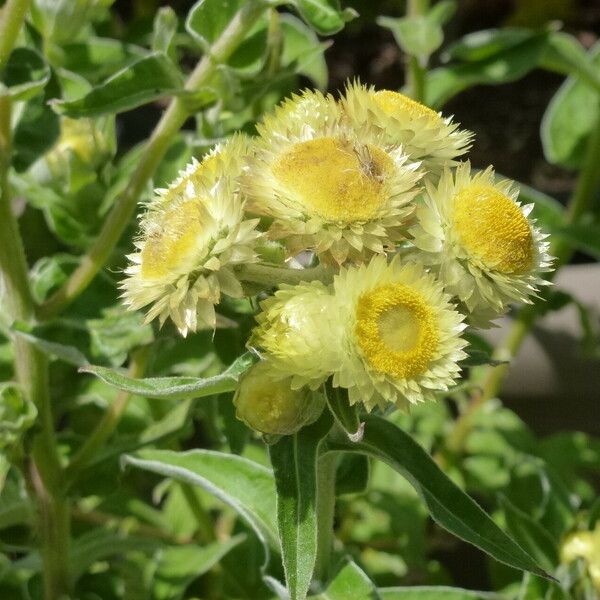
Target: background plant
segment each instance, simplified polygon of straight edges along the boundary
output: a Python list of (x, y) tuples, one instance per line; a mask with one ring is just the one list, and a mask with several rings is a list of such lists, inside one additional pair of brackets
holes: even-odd
[[(337, 541), (333, 557), (318, 561), (311, 594), (344, 598), (486, 598), (486, 594), (447, 589), (449, 574), (431, 554), (437, 548), (465, 549), (428, 518), (471, 542), (473, 527), (482, 537), (477, 545), (510, 565), (535, 572), (536, 564), (557, 578), (555, 582), (488, 562), (494, 589), (505, 598), (595, 598), (593, 535), (598, 513), (590, 471), (598, 470), (598, 442), (580, 433), (563, 433), (540, 441), (517, 416), (495, 400), (506, 366), (486, 367), (491, 351), (482, 340), (472, 339), (472, 380), (438, 403), (421, 405), (410, 413), (368, 418), (362, 443), (348, 442), (342, 428), (355, 431), (356, 422), (330, 394), (330, 407), (338, 422), (338, 434), (326, 437), (327, 417), (266, 449), (235, 416), (230, 397), (250, 361), (242, 354), (256, 308), (250, 302), (224, 301), (218, 328), (181, 339), (172, 328), (154, 329), (121, 307), (116, 286), (131, 244), (133, 214), (154, 188), (166, 186), (186, 163), (238, 129), (250, 131), (262, 114), (308, 79), (317, 87), (326, 87), (327, 69), (318, 37), (335, 34), (354, 14), (330, 2), (197, 2), (181, 20), (169, 7), (152, 12), (143, 24), (144, 3), (137, 9), (141, 29), (119, 30), (106, 2), (57, 2), (6, 0), (0, 10), (0, 188), (0, 264), (2, 268), (2, 412), (0, 588), (6, 598), (117, 597), (277, 597), (286, 578), (290, 595), (300, 597), (308, 591), (318, 547), (332, 543), (319, 519), (327, 512), (316, 497), (318, 476), (335, 483)], [(544, 115), (542, 138), (548, 160), (579, 171), (578, 182), (566, 210), (547, 196), (523, 187), (521, 194), (535, 201), (535, 215), (552, 234), (552, 252), (564, 265), (576, 248), (598, 256), (597, 213), (600, 78), (595, 48), (587, 52), (575, 39), (551, 26), (539, 29), (513, 28), (473, 33), (445, 48), (447, 63), (432, 69), (454, 10), (454, 3), (413, 1), (402, 19), (381, 18), (407, 55), (407, 92), (437, 109), (471, 85), (509, 82), (540, 66), (569, 76)], [(116, 143), (115, 114), (171, 98), (149, 137), (126, 151)], [(541, 302), (520, 310), (509, 337), (495, 352), (497, 360), (510, 359), (539, 315), (578, 300), (551, 290)], [(504, 538), (460, 490), (473, 494), (511, 535)], [(578, 556), (559, 549), (580, 530), (591, 549)], [(590, 345), (594, 344), (589, 313), (580, 306)], [(392, 467), (417, 484), (415, 490)], [(421, 447), (435, 457), (442, 474)]]

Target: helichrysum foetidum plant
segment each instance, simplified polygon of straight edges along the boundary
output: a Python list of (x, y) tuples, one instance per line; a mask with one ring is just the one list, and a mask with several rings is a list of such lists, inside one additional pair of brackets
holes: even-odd
[[(367, 410), (392, 404), (403, 408), (435, 397), (457, 383), (467, 344), (462, 334), (467, 326), (488, 326), (514, 302), (531, 302), (552, 265), (545, 237), (529, 217), (531, 207), (520, 205), (515, 184), (496, 178), (492, 169), (474, 173), (468, 162), (461, 162), (473, 137), (452, 120), (395, 91), (377, 91), (354, 82), (340, 100), (309, 90), (284, 102), (258, 125), (255, 138), (236, 136), (198, 162), (194, 161), (167, 190), (159, 190), (142, 218), (140, 236), (123, 284), (125, 301), (133, 309), (148, 307), (147, 320), (171, 318), (183, 335), (202, 326), (215, 328), (215, 308), (223, 294), (238, 297), (257, 287), (244, 287), (243, 281), (263, 284), (257, 325), (247, 344), (261, 360), (242, 379), (235, 400), (238, 417), (262, 433), (290, 434), (314, 420), (324, 405), (319, 390), (325, 382), (346, 391), (350, 404), (362, 403)], [(260, 263), (256, 243), (279, 242), (289, 260), (279, 265)], [(307, 265), (303, 282), (297, 269)]]

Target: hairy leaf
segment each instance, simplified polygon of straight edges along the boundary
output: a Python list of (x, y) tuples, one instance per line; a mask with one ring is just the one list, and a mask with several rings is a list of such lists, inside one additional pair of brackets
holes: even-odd
[(128, 376), (119, 370), (91, 365), (82, 366), (79, 371), (95, 375), (107, 384), (130, 393), (150, 398), (170, 399), (175, 400), (199, 398), (235, 390), (240, 376), (256, 361), (254, 355), (246, 353), (233, 363), (227, 370), (220, 374), (209, 378), (181, 377), (160, 377), (135, 379)]
[(319, 456), (319, 446), (331, 427), (332, 421), (330, 414), (326, 410), (320, 419), (291, 436), (285, 436), (277, 443), (269, 447), (270, 456), (274, 471), (277, 494), (277, 514), (279, 535), (281, 542), (283, 562), (287, 585), (291, 600), (306, 599), (316, 560), (318, 528), (317, 515), (317, 463)]
[(543, 576), (548, 577), (533, 558), (503, 531), (494, 522), (481, 508), (450, 479), (444, 474), (430, 456), (406, 433), (391, 423), (379, 417), (369, 415), (366, 419), (365, 433), (362, 442), (356, 443), (339, 440), (330, 442), (332, 450), (366, 453), (388, 464), (402, 474), (415, 488), (427, 506), (433, 519), (440, 525), (458, 537), (476, 546), (497, 560), (515, 568), (528, 571)]

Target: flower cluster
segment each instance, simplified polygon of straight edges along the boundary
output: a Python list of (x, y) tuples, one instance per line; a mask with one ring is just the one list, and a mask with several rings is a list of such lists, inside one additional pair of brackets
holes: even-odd
[[(284, 249), (289, 262), (268, 273), (280, 272), (279, 289), (263, 301), (249, 345), (262, 360), (243, 380), (236, 401), (239, 416), (256, 429), (270, 433), (288, 433), (309, 422), (314, 392), (326, 381), (347, 390), (350, 403), (362, 402), (367, 409), (392, 403), (401, 407), (427, 400), (455, 385), (467, 344), (461, 334), (468, 325), (487, 327), (514, 302), (529, 302), (545, 281), (542, 275), (552, 267), (546, 240), (529, 216), (532, 207), (519, 204), (518, 191), (511, 182), (497, 180), (492, 169), (474, 173), (468, 162), (461, 162), (473, 137), (450, 119), (397, 92), (375, 90), (356, 83), (348, 86), (341, 100), (311, 90), (285, 101), (258, 125), (255, 139), (236, 136), (199, 162), (193, 162), (167, 190), (160, 190), (142, 218), (142, 232), (122, 286), (127, 304), (134, 310), (151, 304), (147, 319), (170, 317), (184, 335), (203, 323), (215, 327), (215, 308), (222, 294), (239, 297), (245, 293), (243, 265), (255, 262), (254, 271), (262, 267), (258, 246), (276, 242)], [(291, 266), (299, 266), (298, 256), (323, 268), (306, 270), (305, 282), (286, 286)], [(261, 397), (260, 404), (252, 417), (253, 398)]]

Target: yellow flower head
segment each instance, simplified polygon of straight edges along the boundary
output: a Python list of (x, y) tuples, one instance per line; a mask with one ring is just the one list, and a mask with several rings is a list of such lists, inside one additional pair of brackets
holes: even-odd
[(346, 118), (353, 128), (359, 133), (374, 125), (383, 131), (385, 142), (402, 146), (411, 159), (422, 161), (422, 169), (436, 179), (444, 167), (455, 163), (455, 159), (465, 153), (470, 147), (472, 136), (471, 132), (459, 129), (458, 124), (420, 103), (400, 93), (388, 90), (375, 91), (374, 87), (368, 87), (357, 82), (347, 85), (346, 93), (341, 101)]
[(221, 292), (237, 298), (243, 295), (241, 286), (233, 271), (234, 265), (257, 261), (254, 249), (256, 241), (260, 234), (256, 231), (257, 219), (249, 220), (244, 219), (244, 201), (236, 181), (241, 172), (248, 149), (248, 142), (244, 137), (236, 136), (224, 145), (217, 148), (200, 163), (194, 160), (168, 189), (158, 191), (141, 220), (141, 235), (135, 244), (138, 251), (128, 256), (130, 264), (125, 272), (127, 277), (121, 284), (125, 302), (132, 310), (151, 305), (145, 321), (158, 317), (161, 325), (169, 316), (183, 335), (196, 330), (200, 321), (214, 329), (216, 319), (214, 307), (220, 300)]
[(296, 390), (292, 389), (290, 378), (274, 380), (271, 376), (271, 366), (268, 361), (263, 361), (253, 366), (242, 378), (234, 399), (234, 403), (236, 407), (236, 416), (254, 430), (267, 434), (280, 435), (290, 435), (316, 420), (324, 408), (324, 397), (320, 394), (313, 392), (306, 388)]
[(427, 181), (425, 204), (417, 209), (417, 224), (411, 231), (414, 237), (414, 244), (420, 251), (418, 259), (431, 266), (443, 282), (448, 292), (456, 297), (466, 306), (472, 323), (479, 326), (489, 325), (489, 321), (505, 311), (509, 303), (517, 301), (527, 302), (545, 282), (540, 275), (552, 269), (546, 238), (528, 217), (533, 205), (523, 206), (517, 201), (518, 192), (509, 180), (495, 182), (492, 168), (471, 176), (470, 165), (467, 161), (459, 165), (454, 176), (446, 169), (436, 187)]
[(600, 523), (597, 523), (594, 531), (580, 531), (573, 533), (566, 538), (561, 548), (561, 562), (567, 564), (581, 557), (585, 561), (589, 575), (597, 591), (600, 592)]
[(308, 91), (285, 102), (257, 128), (260, 135), (255, 156), (250, 161), (250, 167), (242, 178), (242, 185), (248, 196), (248, 211), (273, 218), (268, 235), (273, 239), (285, 240), (290, 256), (307, 249), (314, 250), (324, 262), (341, 264), (348, 260), (360, 262), (374, 253), (383, 253), (405, 237), (406, 226), (414, 208), (411, 202), (418, 192), (418, 163), (411, 163), (398, 145), (383, 143), (383, 133), (375, 128), (365, 127), (359, 136), (343, 121), (341, 109), (331, 96)]
[(458, 362), (466, 356), (463, 350), (466, 343), (460, 336), (464, 328), (463, 316), (456, 311), (443, 290), (442, 284), (416, 263), (401, 264), (397, 257), (389, 265), (384, 257), (376, 257), (366, 266), (343, 269), (334, 281), (334, 294), (338, 308), (336, 313), (343, 331), (339, 342), (342, 346), (341, 357), (334, 374), (333, 385), (348, 388), (350, 403), (363, 402), (368, 409), (390, 402), (402, 407), (434, 398), (436, 391), (446, 391), (454, 382), (460, 370)]
[(290, 378), (292, 389), (298, 389), (305, 386), (315, 389), (331, 375), (339, 361), (340, 348), (337, 343), (341, 333), (341, 325), (335, 313), (335, 301), (328, 288), (318, 281), (292, 286), (284, 286), (271, 297), (261, 303), (262, 312), (257, 316), (258, 325), (255, 329), (249, 342), (249, 346), (257, 351), (260, 355), (268, 360), (273, 378)]

